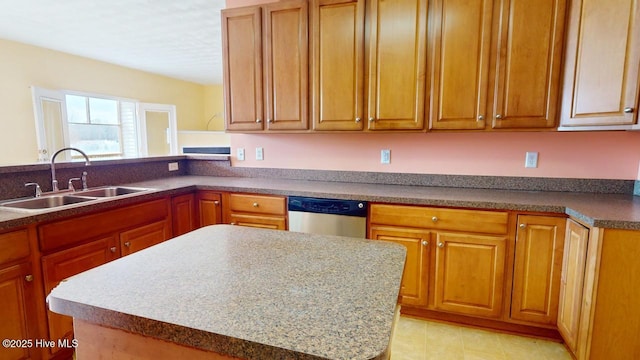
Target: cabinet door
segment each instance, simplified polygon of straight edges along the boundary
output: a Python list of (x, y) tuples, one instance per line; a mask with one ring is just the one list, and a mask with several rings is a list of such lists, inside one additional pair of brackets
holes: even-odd
[(585, 266), (589, 233), (588, 229), (572, 220), (568, 220), (567, 223), (563, 264), (560, 291), (560, 295), (557, 326), (559, 331), (570, 350), (575, 354), (577, 347), (577, 341), (582, 304), (583, 288), (585, 273)]
[(221, 194), (207, 191), (200, 191), (197, 195), (197, 205), (199, 217), (199, 226), (202, 227), (210, 225), (222, 223), (222, 205)]
[[(0, 336), (2, 339), (25, 340), (30, 339), (32, 340), (37, 336), (35, 332), (37, 325), (37, 319), (34, 318), (35, 312), (35, 300), (33, 292), (33, 275), (31, 271), (31, 266), (28, 262), (0, 269), (0, 297), (2, 301), (0, 308)], [(21, 347), (11, 348), (3, 347), (0, 357), (3, 359), (29, 359), (36, 354), (32, 347)]]
[[(119, 252), (116, 244), (117, 242), (115, 236), (110, 236), (95, 241), (66, 250), (58, 252), (42, 257), (42, 269), (44, 277), (44, 281), (45, 293), (48, 295), (55, 286), (64, 279), (101, 265), (113, 260), (119, 256)], [(73, 325), (72, 318), (67, 316), (61, 315), (47, 310), (49, 331), (49, 339), (57, 342), (58, 339), (73, 339)], [(60, 350), (60, 348), (54, 348), (50, 351), (54, 353)]]
[(230, 213), (230, 224), (235, 225), (253, 227), (282, 230), (286, 230), (286, 218), (281, 216), (255, 215), (246, 214)]
[(433, 0), (433, 29), (430, 47), (431, 85), (430, 125), (431, 129), (484, 129), (487, 115), (487, 103), (492, 14), (493, 0)]
[(311, 30), (310, 41), (311, 63), (310, 69), (311, 89), (311, 114), (315, 130), (363, 130), (364, 60), (364, 0), (313, 0), (310, 14)]
[(502, 237), (466, 234), (462, 233), (436, 233), (436, 242), (434, 300), (435, 309), (463, 314), (493, 318), (501, 317), (503, 299), (506, 238)]
[(561, 122), (562, 126), (616, 125), (636, 123), (639, 92), (640, 42), (640, 5), (637, 0), (576, 0), (571, 2), (565, 63), (565, 73)]
[(262, 9), (258, 7), (222, 9), (222, 29), (223, 63), (225, 115), (226, 130), (263, 130), (263, 85), (262, 44), (262, 23), (261, 19)]
[(531, 216), (519, 215), (518, 220), (519, 228), (517, 234), (515, 252), (515, 263), (513, 279), (513, 289), (511, 311), (511, 318), (546, 325), (555, 325), (557, 320), (559, 291), (562, 266), (562, 258), (564, 247), (565, 225), (566, 219), (557, 217)]
[(308, 129), (308, 0), (295, 0), (273, 3), (265, 5), (264, 34), (263, 40), (265, 56), (264, 60), (267, 127), (271, 130), (301, 130)]
[(502, 0), (500, 4), (500, 15), (496, 64), (497, 74), (494, 90), (493, 128), (542, 128), (555, 126), (558, 113), (560, 78), (564, 31), (566, 0), (537, 0), (534, 5), (528, 0)]
[(195, 194), (186, 194), (174, 197), (171, 199), (172, 211), (172, 228), (174, 237), (187, 233), (197, 228), (198, 218), (196, 215), (196, 209)]
[(369, 237), (370, 239), (394, 242), (403, 245), (407, 248), (407, 252), (401, 286), (400, 293), (400, 303), (403, 305), (408, 305), (427, 306), (427, 300), (429, 283), (430, 257), (430, 248), (431, 232), (423, 230), (417, 230), (413, 229), (377, 226), (371, 226)]
[(170, 238), (170, 230), (167, 221), (160, 221), (120, 233), (120, 242), (122, 257), (160, 243)]
[(424, 113), (426, 70), (427, 0), (397, 0), (391, 1), (375, 0), (370, 2), (367, 22), (369, 30), (368, 51), (367, 117), (369, 130), (418, 130), (424, 128)]

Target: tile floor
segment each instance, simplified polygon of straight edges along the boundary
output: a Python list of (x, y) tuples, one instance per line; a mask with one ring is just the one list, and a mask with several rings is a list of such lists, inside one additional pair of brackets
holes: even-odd
[(571, 360), (572, 358), (563, 344), (544, 340), (500, 333), (478, 329), (422, 320), (401, 316), (396, 328), (391, 350), (391, 360), (487, 360)]

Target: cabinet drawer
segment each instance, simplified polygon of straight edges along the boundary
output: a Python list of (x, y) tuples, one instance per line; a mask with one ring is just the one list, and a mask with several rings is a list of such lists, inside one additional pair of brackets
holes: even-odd
[(248, 194), (230, 194), (230, 210), (233, 212), (246, 212), (264, 214), (285, 215), (286, 211), (286, 201), (285, 197), (256, 195)]
[(38, 230), (40, 246), (40, 249), (45, 252), (68, 247), (74, 244), (82, 242), (88, 239), (149, 223), (155, 220), (163, 220), (168, 217), (169, 211), (166, 199), (160, 199), (139, 204), (70, 219), (54, 222), (40, 226)]
[(0, 234), (0, 264), (20, 259), (29, 256), (30, 252), (29, 243), (29, 239), (27, 230), (20, 230), (7, 233)]
[(451, 209), (429, 207), (376, 204), (370, 205), (370, 223), (432, 229), (461, 231), (478, 233), (501, 234), (507, 234), (508, 216), (507, 212), (475, 210)]

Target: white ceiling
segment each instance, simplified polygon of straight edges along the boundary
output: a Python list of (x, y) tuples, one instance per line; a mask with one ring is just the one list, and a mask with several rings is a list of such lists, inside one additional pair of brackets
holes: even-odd
[(222, 59), (220, 23), (220, 10), (225, 7), (225, 0), (0, 0), (0, 38), (51, 49), (201, 84), (222, 84)]

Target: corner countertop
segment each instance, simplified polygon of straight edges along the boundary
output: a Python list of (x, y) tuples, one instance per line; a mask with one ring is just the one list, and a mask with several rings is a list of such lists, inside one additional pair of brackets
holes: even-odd
[(220, 225), (202, 228), (72, 277), (60, 283), (47, 298), (52, 311), (98, 324), (240, 358), (267, 359), (380, 359), (387, 357), (406, 252), (405, 248), (396, 244), (379, 241)]
[(45, 210), (28, 213), (9, 210), (0, 210), (0, 230), (40, 221), (47, 221), (109, 206), (123, 205), (162, 194), (171, 194), (186, 190), (201, 189), (281, 195), (310, 196), (314, 197), (344, 199), (355, 199), (364, 201), (451, 207), (559, 213), (570, 215), (593, 227), (640, 230), (640, 197), (629, 195), (538, 191), (525, 191), (397, 185), (320, 181), (261, 178), (208, 176), (194, 176), (188, 175), (145, 181), (126, 185), (152, 188), (157, 190), (143, 195), (117, 199), (99, 203), (73, 206), (63, 210)]

